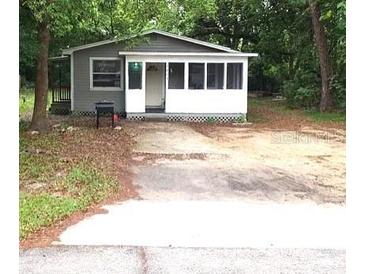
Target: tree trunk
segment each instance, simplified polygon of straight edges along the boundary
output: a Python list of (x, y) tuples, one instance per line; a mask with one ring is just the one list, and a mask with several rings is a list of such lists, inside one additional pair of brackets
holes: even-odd
[(48, 58), (50, 35), (49, 29), (47, 23), (39, 23), (38, 28), (39, 49), (38, 53), (37, 64), (37, 72), (35, 90), (35, 98), (34, 107), (31, 125), (31, 129), (43, 132), (48, 130), (47, 109), (48, 85)]
[(331, 67), (325, 30), (320, 20), (320, 8), (318, 2), (315, 0), (310, 0), (309, 3), (310, 10), (314, 32), (315, 43), (317, 48), (320, 64), (320, 68), (322, 85), (320, 107), (320, 111), (323, 112), (330, 110), (332, 107), (332, 99), (331, 88), (330, 83), (332, 75), (332, 69)]

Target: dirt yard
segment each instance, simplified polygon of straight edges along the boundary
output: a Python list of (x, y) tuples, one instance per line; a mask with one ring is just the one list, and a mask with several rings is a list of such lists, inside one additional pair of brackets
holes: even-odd
[(281, 202), (310, 200), (318, 203), (345, 203), (345, 131), (341, 129), (321, 129), (305, 126), (298, 130), (278, 130), (247, 125), (226, 125), (194, 124), (155, 122), (126, 123), (126, 131), (134, 137), (137, 143), (133, 153), (133, 168), (134, 176), (133, 183), (139, 187), (138, 191), (142, 199), (155, 200), (193, 200), (197, 199), (210, 200), (232, 200), (272, 201)]

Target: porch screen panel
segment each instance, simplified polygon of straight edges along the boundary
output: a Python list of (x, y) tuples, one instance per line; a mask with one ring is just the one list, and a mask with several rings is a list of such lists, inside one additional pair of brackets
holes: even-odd
[(129, 83), (129, 89), (142, 89), (142, 62), (129, 62), (128, 65)]
[(224, 68), (224, 64), (222, 63), (208, 63), (207, 66), (207, 88), (210, 89), (223, 89)]
[(227, 63), (227, 89), (242, 89), (242, 80), (243, 64), (241, 63)]
[(93, 60), (93, 76), (92, 83), (93, 87), (121, 87), (121, 61), (119, 60)]
[(169, 63), (169, 73), (168, 88), (171, 89), (184, 89), (184, 63)]
[(189, 63), (189, 89), (204, 89), (204, 80), (205, 68), (205, 64), (203, 63)]

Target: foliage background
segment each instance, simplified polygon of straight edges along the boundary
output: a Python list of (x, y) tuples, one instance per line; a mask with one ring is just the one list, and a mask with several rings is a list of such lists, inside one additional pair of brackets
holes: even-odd
[[(319, 62), (313, 39), (313, 33), (307, 1), (293, 0), (267, 0), (263, 1), (253, 0), (129, 0), (102, 0), (76, 1), (54, 0), (50, 10), (52, 25), (51, 33), (50, 56), (60, 55), (60, 49), (97, 41), (113, 37), (120, 37), (137, 33), (144, 29), (156, 28), (227, 46), (240, 51), (259, 52), (259, 58), (252, 58), (249, 70), (249, 89), (280, 93), (286, 97), (289, 106), (311, 109), (318, 106), (321, 86)], [(339, 111), (344, 111), (346, 104), (346, 0), (319, 0), (321, 11), (321, 19), (325, 28), (330, 51), (331, 63), (333, 67), (333, 78), (331, 82), (335, 106)], [(20, 1), (19, 7), (20, 21), (19, 27), (20, 51), (20, 74), (24, 85), (31, 86), (35, 80), (37, 44), (37, 32), (34, 15), (30, 8), (47, 0), (37, 1)]]

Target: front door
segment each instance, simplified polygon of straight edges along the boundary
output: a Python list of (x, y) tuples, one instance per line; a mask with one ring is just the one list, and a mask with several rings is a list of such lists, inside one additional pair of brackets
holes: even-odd
[(165, 63), (147, 63), (146, 66), (146, 110), (155, 109), (163, 110), (165, 101)]

